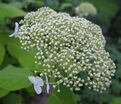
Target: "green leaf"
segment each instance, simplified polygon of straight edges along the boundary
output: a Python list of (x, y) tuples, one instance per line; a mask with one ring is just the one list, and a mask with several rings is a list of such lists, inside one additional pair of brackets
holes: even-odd
[(13, 93), (12, 93), (8, 95), (3, 99), (3, 104), (22, 104), (22, 97), (20, 95)]
[(60, 93), (56, 92), (52, 93), (49, 97), (48, 100), (48, 104), (77, 104), (78, 98), (77, 94), (76, 96), (72, 91), (71, 92), (69, 88), (62, 86), (61, 86), (60, 90), (62, 91)]
[(16, 40), (13, 38), (15, 40), (11, 41), (12, 42), (8, 44), (7, 47), (8, 52), (15, 58), (18, 59), (21, 53), (25, 53), (24, 50), (22, 50), (18, 40), (16, 38)]
[(25, 90), (29, 95), (34, 96), (35, 95), (35, 91), (33, 87), (34, 86), (30, 86), (26, 88), (25, 89)]
[(4, 46), (0, 44), (0, 65), (2, 63), (4, 58), (5, 52)]
[[(119, 50), (118, 50), (116, 45), (112, 44), (108, 44), (107, 46), (106, 44), (106, 47), (108, 51), (109, 53), (110, 51), (111, 57), (113, 60), (118, 62), (120, 66), (121, 60), (121, 54)], [(121, 67), (117, 65), (118, 67), (118, 69), (121, 69), (119, 67)]]
[(121, 90), (121, 84), (118, 80), (114, 79), (113, 81), (112, 79), (111, 88), (112, 92), (115, 94), (120, 94)]
[[(112, 16), (112, 15), (116, 14), (115, 13), (118, 9), (117, 3), (118, 5), (117, 0), (114, 1), (114, 0), (109, 1), (111, 0), (101, 0), (99, 4), (99, 1), (97, 0), (83, 0), (81, 1), (89, 2), (95, 5), (97, 9), (101, 12), (103, 12), (107, 13), (107, 14)], [(106, 6), (105, 7), (105, 5), (106, 5)]]
[(5, 90), (12, 91), (17, 90), (28, 87), (32, 84), (28, 81), (28, 76), (30, 76), (32, 74), (30, 70), (24, 68), (20, 68), (9, 65), (10, 66), (8, 66), (4, 69), (0, 71), (0, 88), (7, 89)]
[(16, 2), (11, 2), (10, 5), (15, 7), (18, 8), (22, 8), (23, 5), (22, 2), (18, 1), (14, 1)]
[(62, 10), (66, 9), (67, 8), (72, 7), (72, 4), (70, 3), (63, 3), (60, 8)]
[(111, 103), (109, 104), (121, 104), (121, 97), (115, 97), (117, 98), (113, 98)]
[(118, 78), (120, 81), (121, 77), (121, 70), (119, 69), (118, 71), (117, 69), (115, 75), (117, 80)]
[(53, 103), (58, 104), (66, 104), (64, 103), (63, 102), (56, 94), (52, 94), (49, 98), (48, 100), (48, 104), (55, 104)]
[(59, 0), (47, 0), (47, 5), (52, 8), (56, 10), (59, 10)]
[(28, 52), (25, 51), (24, 53), (21, 53), (18, 59), (19, 63), (24, 67), (31, 68), (35, 68), (35, 57), (34, 59), (35, 51), (33, 50), (31, 50)]
[(9, 4), (1, 3), (0, 4), (0, 18), (14, 17), (15, 17), (23, 16), (27, 13), (25, 12), (24, 11)]
[(21, 46), (21, 45), (18, 39), (12, 38), (11, 38), (7, 35), (11, 33), (4, 33), (4, 32), (0, 34), (0, 44), (5, 45), (7, 46), (7, 50), (10, 54), (10, 55), (16, 59), (17, 59), (21, 66), (29, 68), (35, 68), (35, 63), (34, 65), (35, 60), (34, 56), (36, 51), (33, 49), (28, 52), (22, 49)]
[(35, 68), (35, 63), (34, 65), (35, 60), (34, 56), (35, 54), (35, 50), (31, 50), (28, 52), (24, 50), (21, 48), (21, 43), (20, 45), (19, 40), (16, 39), (16, 41), (14, 40), (10, 43), (9, 44), (7, 47), (8, 52), (15, 58), (16, 58), (21, 65), (21, 66), (29, 68)]
[[(98, 104), (100, 101), (100, 104), (104, 104), (105, 102), (109, 102), (112, 98), (112, 97), (109, 93), (109, 89), (108, 89), (102, 93), (97, 92), (90, 90), (86, 88), (84, 89), (80, 92), (80, 94), (81, 100), (80, 98), (81, 101), (79, 102), (84, 102), (82, 101), (89, 102), (95, 102), (95, 104)], [(86, 101), (84, 100), (87, 99)]]
[(18, 40), (14, 38), (10, 38), (9, 35), (12, 33), (9, 31), (0, 31), (0, 44), (5, 45), (10, 45), (8, 44), (12, 43), (10, 44), (15, 43), (13, 42)]
[(8, 94), (10, 92), (2, 88), (0, 88), (0, 98)]

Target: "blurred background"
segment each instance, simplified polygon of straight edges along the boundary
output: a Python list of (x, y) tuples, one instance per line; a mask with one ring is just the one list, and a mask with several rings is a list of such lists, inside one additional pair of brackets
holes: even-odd
[[(18, 67), (23, 69), (26, 68), (31, 69), (35, 68), (34, 63), (34, 53), (35, 52), (31, 51), (27, 53), (20, 48), (20, 44), (18, 40), (13, 38), (9, 38), (9, 36), (13, 31), (15, 22), (19, 22), (24, 16), (28, 12), (32, 11), (36, 11), (39, 8), (44, 6), (48, 6), (59, 12), (66, 12), (73, 16), (80, 16), (86, 18), (94, 23), (99, 25), (102, 29), (105, 38), (107, 42), (106, 46), (106, 50), (109, 51), (109, 52), (117, 67), (115, 75), (112, 80), (112, 83), (109, 89), (105, 92), (101, 94), (87, 89), (88, 88), (82, 88), (80, 92), (74, 92), (74, 93), (63, 87), (61, 89), (63, 90), (59, 94), (55, 92), (49, 95), (43, 95), (47, 97), (47, 104), (121, 104), (121, 0), (0, 0), (0, 70), (9, 69), (7, 68), (12, 68), (16, 70)], [(39, 101), (35, 102), (35, 98), (37, 101), (38, 97), (34, 95), (33, 87), (29, 87), (25, 86), (25, 88), (19, 87), (20, 88), (16, 87), (21, 83), (14, 82), (15, 77), (11, 77), (11, 78), (8, 77), (10, 73), (6, 71), (2, 73), (2, 77), (0, 77), (0, 104), (43, 104)], [(7, 79), (9, 79), (14, 80), (12, 84), (10, 85), (9, 86), (10, 80)], [(3, 84), (4, 81), (6, 81), (6, 85)], [(6, 89), (2, 88), (5, 86)], [(4, 75), (5, 78), (3, 78)]]

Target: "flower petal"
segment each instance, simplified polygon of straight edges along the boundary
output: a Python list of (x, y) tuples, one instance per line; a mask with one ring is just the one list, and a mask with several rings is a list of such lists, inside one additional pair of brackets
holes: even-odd
[(13, 37), (13, 36), (17, 37), (17, 33), (19, 28), (19, 24), (16, 22), (15, 21), (15, 26), (14, 33), (9, 36), (9, 37)]
[(19, 28), (19, 25), (16, 21), (15, 23), (15, 27), (14, 32), (17, 33)]
[(35, 79), (37, 82), (38, 87), (39, 86), (43, 86), (44, 84), (44, 83), (41, 77), (36, 76)]
[(40, 86), (36, 85), (34, 85), (34, 89), (37, 94), (41, 94), (42, 92), (42, 88)]
[(28, 76), (29, 81), (33, 84), (36, 85), (37, 85), (37, 82), (34, 76)]
[(12, 33), (14, 34), (9, 35), (9, 37), (12, 37), (16, 34)]
[(49, 93), (50, 87), (48, 82), (48, 78), (46, 74), (45, 73), (46, 81), (46, 90), (49, 95)]
[(46, 85), (46, 90), (49, 95), (50, 88), (49, 84)]

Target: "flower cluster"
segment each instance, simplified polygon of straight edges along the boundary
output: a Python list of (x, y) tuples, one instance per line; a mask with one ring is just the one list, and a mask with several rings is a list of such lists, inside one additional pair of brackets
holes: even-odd
[(97, 10), (95, 6), (89, 2), (83, 2), (79, 4), (75, 9), (75, 13), (80, 16), (85, 16), (92, 15), (96, 15), (97, 14)]
[[(69, 14), (65, 13), (57, 12), (47, 7), (42, 7), (35, 12), (31, 12), (26, 15), (23, 20), (20, 21), (20, 26), (18, 30), (17, 31), (16, 35), (20, 40), (23, 49), (28, 50), (32, 48), (36, 49), (35, 62), (35, 63), (42, 68), (38, 69), (40, 73), (40, 77), (43, 78), (46, 73), (48, 77), (48, 83), (53, 85), (53, 87), (58, 89), (59, 92), (59, 85), (64, 85), (68, 87), (72, 90), (74, 90), (79, 91), (82, 86), (86, 86), (90, 89), (101, 92), (105, 90), (106, 90), (106, 88), (110, 86), (111, 81), (111, 77), (114, 75), (115, 71), (115, 65), (111, 59), (109, 53), (105, 51), (105, 40), (102, 34), (100, 27), (83, 18), (77, 17), (71, 17)], [(79, 73), (83, 73), (85, 75), (84, 79)]]

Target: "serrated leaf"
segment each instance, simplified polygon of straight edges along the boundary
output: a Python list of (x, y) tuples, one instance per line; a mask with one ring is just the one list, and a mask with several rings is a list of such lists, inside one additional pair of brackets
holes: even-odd
[(77, 104), (78, 98), (77, 94), (76, 96), (71, 90), (70, 92), (70, 89), (64, 86), (61, 86), (60, 90), (62, 91), (60, 93), (56, 92), (52, 93), (49, 97), (48, 100), (48, 104)]
[(26, 13), (26, 12), (9, 4), (1, 3), (0, 4), (0, 18), (14, 17), (24, 16)]
[(0, 98), (8, 94), (10, 92), (2, 88), (0, 88)]
[(0, 65), (2, 63), (4, 58), (5, 52), (4, 46), (0, 44)]
[(28, 76), (30, 76), (32, 74), (30, 70), (24, 68), (20, 68), (9, 65), (10, 66), (8, 66), (4, 69), (0, 71), (0, 88), (7, 89), (5, 90), (12, 91), (17, 90), (28, 87), (32, 84), (28, 81)]

